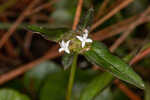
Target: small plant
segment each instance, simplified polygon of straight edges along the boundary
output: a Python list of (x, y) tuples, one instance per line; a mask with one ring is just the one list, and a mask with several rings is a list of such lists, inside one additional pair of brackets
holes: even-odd
[(83, 55), (91, 63), (101, 67), (106, 71), (102, 74), (97, 76), (85, 89), (81, 95), (80, 100), (91, 100), (101, 91), (113, 80), (113, 76), (114, 76), (120, 79), (136, 86), (142, 89), (144, 89), (144, 84), (142, 80), (139, 76), (139, 75), (134, 72), (132, 68), (121, 59), (118, 57), (113, 55), (103, 43), (96, 41), (93, 40), (89, 37), (88, 36), (90, 32), (90, 25), (92, 17), (93, 9), (89, 9), (88, 13), (87, 14), (82, 21), (78, 26), (77, 30), (73, 31), (66, 28), (48, 29), (41, 27), (30, 25), (27, 28), (35, 32), (37, 32), (46, 37), (46, 39), (56, 42), (60, 45), (59, 52), (64, 52), (64, 55), (62, 61), (65, 68), (66, 69), (67, 69), (71, 66), (69, 82), (67, 96), (66, 95), (67, 100), (70, 100), (71, 96), (71, 93), (74, 81), (75, 74), (76, 70), (77, 60), (79, 54)]

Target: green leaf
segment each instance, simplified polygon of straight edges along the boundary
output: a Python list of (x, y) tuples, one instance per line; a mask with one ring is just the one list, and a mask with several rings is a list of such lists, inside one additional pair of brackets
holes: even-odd
[(109, 87), (105, 89), (100, 93), (98, 93), (100, 94), (96, 96), (94, 100), (112, 100), (113, 97), (112, 92), (110, 88), (111, 87)]
[(85, 16), (84, 15), (81, 19), (78, 27), (80, 28), (78, 29), (82, 29), (89, 28), (90, 27), (93, 21), (92, 18), (93, 20), (94, 9), (92, 8), (90, 8)]
[(98, 93), (99, 93), (105, 88), (107, 88), (105, 87), (109, 85), (107, 84), (111, 84), (109, 83), (113, 80), (113, 76), (107, 72), (102, 73), (104, 74), (99, 75), (92, 80), (85, 88), (82, 93), (81, 96), (80, 100), (93, 100), (96, 95), (98, 95)]
[(37, 92), (39, 90), (40, 86), (43, 81), (47, 76), (48, 75), (61, 71), (61, 70), (60, 66), (55, 63), (51, 61), (46, 61), (38, 65), (29, 71), (25, 73), (24, 78), (24, 83), (25, 87), (29, 90), (31, 90), (32, 87), (32, 91)]
[[(44, 83), (42, 90), (41, 88), (40, 96), (40, 100), (65, 100), (67, 88), (69, 75), (69, 70), (65, 70), (65, 71), (58, 72), (48, 76), (47, 80), (45, 80), (45, 85)], [(98, 74), (98, 71), (87, 70), (83, 70), (77, 69), (76, 78), (75, 76), (75, 81), (72, 93), (72, 99), (75, 100), (79, 100), (80, 95), (81, 91), (85, 86), (86, 88), (86, 84)]]
[(11, 89), (3, 88), (5, 89), (0, 89), (0, 100), (30, 100), (26, 95), (22, 94), (17, 91)]
[(71, 65), (73, 61), (73, 54), (69, 54), (65, 53), (62, 58), (62, 64), (65, 70), (69, 68)]
[(68, 78), (67, 75), (68, 77), (69, 73), (65, 71), (61, 71), (61, 72), (56, 73), (49, 76), (41, 91), (40, 96), (40, 100), (65, 100), (65, 94), (66, 96), (65, 92), (66, 93), (68, 81), (67, 82)]
[(138, 74), (135, 73), (131, 67), (122, 60), (116, 56), (112, 55), (109, 51), (105, 45), (99, 42), (94, 41), (92, 44), (91, 49), (88, 51), (84, 53), (84, 55), (88, 60), (94, 64), (95, 64), (102, 67), (107, 71), (111, 73), (115, 76), (122, 80), (123, 80), (138, 87), (142, 89), (144, 89), (144, 84), (142, 80), (138, 75)]
[(64, 38), (65, 33), (66, 33), (70, 30), (66, 28), (60, 28), (50, 29), (46, 28), (33, 25), (29, 25), (26, 27), (30, 30), (38, 33), (45, 37), (46, 39), (56, 42), (60, 42), (58, 41), (62, 40), (63, 36)]

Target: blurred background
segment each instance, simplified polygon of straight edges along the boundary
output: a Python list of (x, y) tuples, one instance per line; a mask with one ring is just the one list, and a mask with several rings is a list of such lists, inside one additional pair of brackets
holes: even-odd
[[(40, 35), (30, 31), (26, 27), (26, 25), (35, 25), (43, 27), (50, 28), (66, 27), (72, 29), (72, 27), (77, 9), (76, 9), (79, 4), (80, 0), (0, 0), (0, 100), (65, 100), (66, 90), (68, 82), (69, 72), (68, 70), (64, 71), (61, 60), (62, 59), (61, 55), (57, 51), (59, 46), (55, 43), (45, 39), (44, 37)], [(110, 50), (114, 52), (114, 54), (122, 58), (129, 54), (134, 54), (135, 59), (130, 62), (134, 70), (142, 77), (146, 84), (146, 89), (144, 90), (139, 89), (130, 84), (124, 83), (120, 85), (118, 82), (113, 82), (102, 92), (97, 95), (94, 100), (150, 100), (150, 41), (150, 0), (83, 0), (82, 7), (81, 18), (81, 22), (90, 7), (94, 7), (94, 16), (92, 20), (92, 30), (90, 34), (93, 39), (96, 40), (101, 41), (111, 48)], [(82, 89), (98, 74), (104, 70), (98, 68), (87, 61), (83, 56), (79, 56), (78, 63), (78, 67), (75, 80), (75, 84), (73, 90), (72, 100), (79, 100), (80, 94), (82, 93)], [(118, 39), (121, 39), (121, 45), (114, 46), (113, 44), (119, 41)], [(123, 33), (126, 34), (123, 37)]]

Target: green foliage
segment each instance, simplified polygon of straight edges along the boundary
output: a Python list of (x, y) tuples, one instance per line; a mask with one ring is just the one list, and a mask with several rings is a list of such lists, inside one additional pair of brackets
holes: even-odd
[(46, 61), (42, 63), (33, 68), (29, 71), (25, 73), (24, 78), (24, 83), (25, 87), (29, 90), (31, 90), (30, 87), (31, 89), (32, 87), (32, 91), (37, 92), (39, 89), (42, 83), (46, 77), (48, 75), (61, 71), (61, 69), (59, 65), (53, 62), (49, 61)]
[(66, 80), (68, 80), (67, 77), (69, 75), (68, 72), (62, 71), (57, 73), (56, 73), (52, 75), (48, 76), (48, 78), (46, 82), (41, 90), (40, 96), (40, 100), (65, 100), (65, 94), (66, 96), (65, 92), (66, 94), (65, 90), (66, 91), (68, 81)]
[(40, 34), (46, 38), (47, 39), (52, 41), (57, 42), (61, 40), (62, 40), (63, 37), (65, 33), (67, 33), (69, 30), (66, 28), (57, 28), (53, 29), (55, 28), (51, 29), (45, 28), (44, 27), (40, 27), (33, 25), (28, 25), (27, 28), (35, 32)]
[(75, 54), (69, 54), (65, 53), (62, 58), (62, 64), (65, 70), (69, 68), (71, 65), (73, 61), (73, 55)]
[(5, 88), (4, 89), (0, 89), (0, 100), (30, 100), (26, 95), (22, 94), (17, 91), (11, 89)]
[(98, 94), (95, 98), (95, 99), (92, 100), (112, 100), (113, 96), (112, 94), (113, 94), (110, 88), (109, 87), (107, 88), (102, 91), (100, 91), (102, 92)]
[(81, 94), (81, 96), (80, 100), (93, 100), (94, 97), (96, 97), (96, 95), (102, 91), (106, 86), (108, 86), (109, 83), (110, 85), (111, 80), (112, 82), (113, 76), (107, 72), (105, 72), (102, 74), (97, 76), (86, 86), (84, 90)]
[(79, 26), (78, 24), (79, 28), (80, 29), (90, 28), (90, 27), (93, 21), (92, 18), (93, 20), (94, 9), (92, 8), (90, 8), (85, 16), (84, 14), (82, 18), (80, 21)]
[[(69, 70), (64, 71), (58, 72), (48, 76), (47, 80), (46, 80), (44, 85), (42, 89), (41, 90), (40, 96), (40, 100), (65, 100), (67, 87), (68, 82)], [(77, 69), (77, 71), (74, 85), (73, 89), (72, 98), (74, 100), (78, 100), (80, 96), (81, 91), (85, 86), (86, 88), (86, 84), (97, 75), (97, 72), (96, 71), (84, 70)]]
[(84, 53), (85, 57), (91, 62), (97, 65), (102, 67), (109, 72), (112, 73), (112, 74), (120, 79), (132, 84), (142, 89), (144, 88), (144, 84), (141, 78), (133, 71), (131, 67), (124, 62), (124, 61), (117, 57), (111, 54), (104, 44), (100, 43), (101, 42), (96, 42), (94, 41), (92, 45), (90, 50)]
[(75, 0), (69, 1), (71, 0), (62, 0), (54, 4), (55, 10), (56, 11), (52, 12), (50, 16), (52, 17), (55, 22), (54, 24), (53, 22), (53, 26), (64, 26), (62, 25), (69, 26), (69, 28), (72, 24), (72, 23), (76, 9), (76, 8), (77, 7), (73, 6), (77, 4), (77, 1)]
[[(118, 57), (113, 55), (108, 49), (105, 45), (97, 41), (87, 44), (85, 48), (81, 48), (81, 42), (76, 38), (77, 34), (81, 36), (84, 32), (84, 28), (90, 31), (90, 27), (93, 21), (93, 15), (94, 11), (91, 7), (88, 12), (84, 15), (75, 31), (67, 28), (57, 28), (49, 29), (49, 25), (53, 27), (57, 27), (61, 24), (61, 27), (66, 26), (70, 27), (73, 21), (72, 20), (75, 13), (76, 7), (74, 6), (77, 2), (77, 0), (62, 0), (56, 3), (55, 3), (49, 17), (55, 22), (53, 23), (43, 25), (43, 22), (42, 25), (47, 27), (40, 27), (33, 25), (28, 25), (27, 28), (32, 31), (41, 35), (46, 39), (58, 43), (62, 40), (66, 41), (71, 40), (69, 49), (71, 52), (71, 54), (64, 54), (61, 61), (59, 61), (59, 57), (56, 61), (61, 62), (64, 67), (65, 71), (61, 69), (61, 67), (55, 63), (51, 61), (46, 61), (36, 66), (32, 69), (30, 71), (26, 72), (23, 78), (23, 83), (25, 87), (25, 92), (30, 93), (31, 97), (33, 96), (33, 99), (44, 100), (65, 100), (67, 95), (66, 91), (68, 86), (69, 76), (73, 76), (71, 80), (72, 85), (71, 85), (70, 89), (72, 93), (70, 100), (128, 100), (127, 96), (125, 96), (120, 90), (113, 88), (111, 91), (111, 83), (114, 77), (115, 76), (120, 79), (124, 81), (134, 85), (144, 90), (144, 83), (140, 77), (133, 70), (127, 63), (133, 57), (135, 53), (128, 54), (121, 51), (122, 50), (127, 50), (130, 48), (122, 47), (121, 48), (119, 52), (123, 56), (127, 55), (123, 60)], [(91, 63), (101, 67), (108, 72), (100, 73), (91, 69), (83, 69), (85, 70), (78, 69), (77, 62), (77, 56), (73, 63), (73, 57), (75, 53), (78, 55), (78, 53), (85, 56)], [(29, 100), (29, 98), (22, 94), (17, 91), (9, 89), (0, 89), (0, 100)], [(123, 11), (128, 11), (127, 16), (134, 15), (143, 11), (147, 6), (144, 2), (145, 0), (136, 0)], [(97, 29), (101, 29), (105, 27), (121, 20), (125, 17), (122, 13), (123, 12), (119, 12), (107, 21), (102, 25), (92, 32), (100, 31)], [(91, 0), (85, 0), (82, 11), (83, 12), (90, 6), (93, 1)], [(145, 100), (149, 100), (149, 85), (147, 83), (145, 93)], [(12, 24), (6, 24), (0, 23), (0, 27), (4, 28), (8, 28)], [(149, 43), (144, 46), (142, 50), (144, 50), (150, 47)], [(108, 3), (108, 7), (114, 4), (114, 0)], [(20, 29), (26, 25), (22, 23), (18, 28)], [(104, 13), (109, 13), (110, 7), (109, 9), (105, 9)], [(23, 85), (14, 84), (19, 86), (19, 88)], [(38, 96), (34, 98), (33, 94)], [(37, 25), (41, 24), (37, 21)], [(17, 1), (15, 0), (9, 0), (12, 1)], [(113, 31), (113, 28), (110, 30)], [(74, 75), (75, 75), (75, 79), (74, 80)], [(102, 5), (102, 1), (100, 1)], [(76, 69), (77, 66), (77, 71)], [(73, 84), (73, 89), (72, 87)]]

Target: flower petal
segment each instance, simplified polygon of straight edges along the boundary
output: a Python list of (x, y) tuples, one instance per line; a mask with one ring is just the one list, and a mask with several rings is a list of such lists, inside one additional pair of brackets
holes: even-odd
[(66, 49), (65, 52), (69, 54), (70, 54), (70, 53), (69, 49)]
[(83, 41), (83, 37), (79, 36), (76, 36), (76, 38), (80, 40), (82, 42)]
[(62, 47), (63, 48), (64, 48), (66, 44), (65, 43), (63, 39), (61, 43)]
[(88, 37), (88, 33), (84, 33), (86, 34), (83, 34), (83, 38), (86, 39)]
[(88, 34), (88, 30), (86, 29), (83, 31), (87, 34)]
[(86, 42), (92, 42), (92, 39), (88, 38), (90, 39), (86, 39)]
[(58, 52), (59, 51), (60, 52), (64, 51), (64, 48), (59, 48)]
[(85, 45), (85, 41), (82, 41), (82, 47), (83, 49)]
[(69, 46), (70, 40), (68, 40), (66, 44), (67, 49)]

